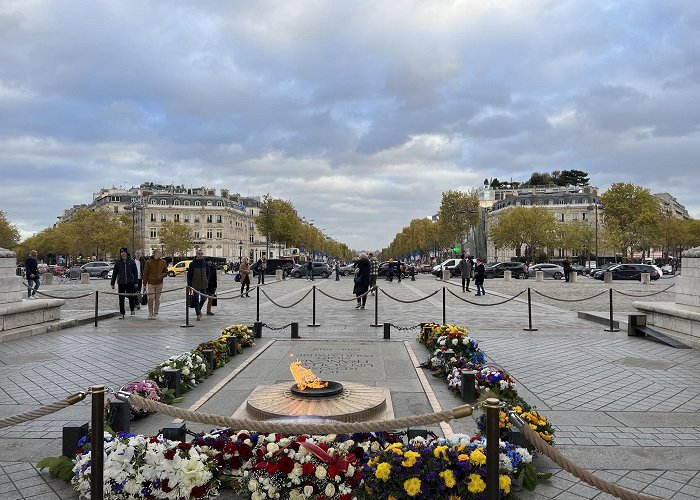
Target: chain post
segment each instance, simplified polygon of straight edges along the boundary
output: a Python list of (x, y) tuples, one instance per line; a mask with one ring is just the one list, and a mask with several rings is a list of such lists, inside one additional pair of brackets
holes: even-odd
[(320, 325), (316, 323), (316, 285), (313, 285), (312, 290), (312, 324), (308, 324), (307, 326), (312, 327), (319, 327)]
[(298, 339), (299, 337), (298, 330), (299, 324), (296, 322), (292, 322), (291, 325), (291, 339)]
[(185, 317), (185, 324), (179, 326), (183, 328), (192, 327), (194, 326), (190, 324), (189, 319), (189, 310), (190, 302), (191, 300), (189, 291), (190, 291), (188, 286), (186, 286), (185, 289), (186, 300), (185, 303), (186, 308)]
[(486, 432), (487, 436), (486, 453), (486, 496), (487, 500), (498, 500), (500, 495), (499, 486), (499, 442), (500, 438), (499, 431), (499, 417), (501, 405), (497, 398), (488, 398), (483, 406), (486, 410), (487, 415)]
[(379, 327), (384, 326), (378, 323), (378, 304), (379, 290), (379, 286), (375, 285), (374, 289), (375, 295), (375, 313), (374, 324), (369, 325), (372, 327)]
[(89, 388), (92, 395), (91, 450), (91, 485), (90, 494), (92, 500), (101, 500), (103, 496), (104, 454), (104, 401), (105, 387), (102, 385), (96, 385)]
[(391, 323), (385, 322), (383, 325), (383, 338), (388, 341), (391, 337)]
[(539, 330), (537, 328), (533, 328), (532, 323), (532, 318), (531, 297), (531, 289), (529, 286), (527, 290), (528, 294), (528, 321), (529, 327), (522, 330), (527, 331), (535, 331)]
[(95, 290), (95, 305), (94, 309), (95, 313), (94, 318), (94, 326), (98, 328), (98, 316), (99, 296), (99, 290)]
[(613, 311), (613, 290), (611, 287), (609, 290), (609, 327), (608, 329), (604, 329), (604, 331), (611, 332), (619, 332), (619, 329), (614, 328)]
[(256, 289), (256, 322), (260, 322), (260, 287), (259, 285)]
[(446, 288), (447, 287), (443, 286), (442, 291), (442, 297), (443, 301), (442, 305), (443, 319), (442, 317), (443, 323), (443, 324), (447, 324), (446, 319)]

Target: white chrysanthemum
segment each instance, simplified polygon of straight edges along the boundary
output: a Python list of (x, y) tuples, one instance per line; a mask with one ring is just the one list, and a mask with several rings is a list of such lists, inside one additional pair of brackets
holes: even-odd
[(325, 488), (324, 493), (327, 497), (331, 497), (336, 494), (336, 489), (334, 485), (332, 483), (328, 483)]
[(315, 473), (315, 477), (321, 480), (325, 479), (327, 475), (327, 469), (323, 466), (321, 465), (316, 468)]
[(508, 473), (512, 472), (513, 468), (512, 463), (510, 459), (506, 454), (500, 452), (499, 457), (499, 469), (501, 473), (505, 472)]
[(531, 463), (532, 461), (532, 456), (526, 448), (518, 447), (517, 446), (516, 451), (521, 457), (523, 463)]
[(280, 449), (279, 446), (275, 443), (269, 443), (266, 447), (268, 453), (273, 453), (279, 450)]

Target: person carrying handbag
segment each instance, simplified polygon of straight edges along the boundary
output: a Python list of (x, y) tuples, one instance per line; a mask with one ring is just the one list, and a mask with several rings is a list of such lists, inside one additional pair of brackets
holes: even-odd
[(241, 287), (240, 294), (242, 298), (245, 290), (245, 296), (247, 297), (250, 295), (248, 294), (251, 280), (251, 271), (248, 259), (247, 257), (244, 257), (241, 262), (239, 269)]

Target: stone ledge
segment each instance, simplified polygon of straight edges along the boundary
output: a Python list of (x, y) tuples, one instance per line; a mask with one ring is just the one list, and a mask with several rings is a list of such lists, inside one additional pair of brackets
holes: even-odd
[[(10, 330), (0, 331), (0, 343), (7, 341), (20, 339), (57, 331), (85, 324), (90, 324), (94, 322), (94, 315), (86, 314), (78, 318), (58, 319), (34, 325), (16, 328)], [(103, 320), (115, 317), (120, 314), (118, 311), (98, 314), (98, 320)]]
[(66, 304), (66, 300), (62, 299), (37, 299), (33, 300), (25, 299), (19, 302), (8, 304), (0, 304), (0, 317), (12, 314), (25, 313), (60, 307)]
[(633, 303), (634, 307), (643, 311), (648, 311), (652, 312), (700, 322), (700, 307), (681, 305), (671, 302), (643, 302), (635, 301)]

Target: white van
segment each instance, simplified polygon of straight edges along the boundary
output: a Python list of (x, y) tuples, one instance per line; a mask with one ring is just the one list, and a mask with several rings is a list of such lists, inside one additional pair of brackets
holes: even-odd
[(461, 259), (448, 259), (442, 263), (433, 267), (432, 272), (435, 276), (442, 277), (442, 270), (449, 270), (451, 276), (455, 276), (457, 273), (455, 269)]

